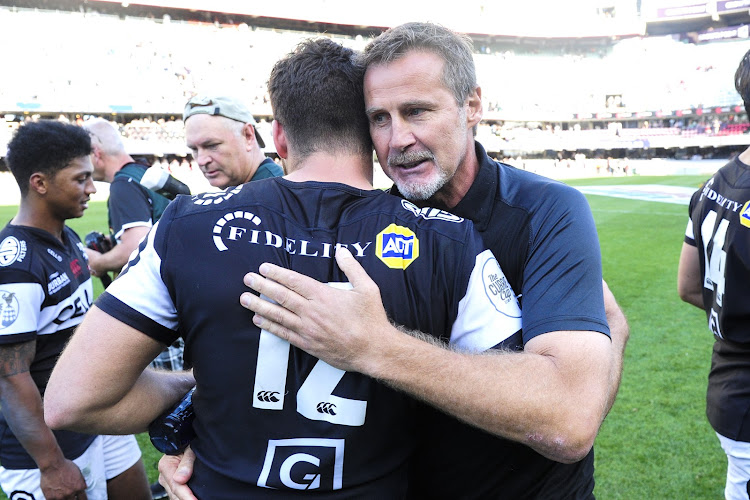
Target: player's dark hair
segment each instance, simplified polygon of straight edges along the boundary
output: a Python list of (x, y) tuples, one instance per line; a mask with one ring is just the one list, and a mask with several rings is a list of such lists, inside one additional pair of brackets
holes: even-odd
[(364, 66), (368, 67), (374, 64), (390, 64), (412, 51), (420, 51), (432, 53), (442, 58), (444, 62), (442, 82), (453, 94), (459, 107), (463, 105), (467, 97), (473, 93), (477, 87), (476, 71), (473, 56), (473, 44), (470, 38), (437, 24), (422, 22), (410, 22), (388, 29), (368, 44), (363, 51), (361, 61)]
[(337, 151), (371, 154), (372, 145), (369, 133), (369, 125), (365, 110), (363, 84), (364, 68), (357, 63), (354, 51), (326, 38), (304, 40), (295, 50), (277, 62), (272, 70), (268, 84), (268, 89), (275, 120), (281, 124), (294, 152), (302, 158), (316, 151)]
[(80, 127), (54, 120), (41, 120), (34, 122), (29, 122), (19, 127), (7, 147), (6, 161), (18, 184), (23, 197), (27, 196), (29, 189), (29, 180), (32, 174), (39, 172), (52, 176), (69, 165), (71, 161), (77, 158), (90, 155), (92, 151), (91, 140), (88, 132)]
[(742, 98), (747, 115), (750, 120), (750, 49), (745, 54), (738, 67), (735, 74), (735, 88)]

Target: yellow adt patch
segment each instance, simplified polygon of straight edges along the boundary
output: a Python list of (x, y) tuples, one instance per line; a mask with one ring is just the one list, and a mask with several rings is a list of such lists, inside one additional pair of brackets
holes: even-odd
[(391, 224), (378, 234), (376, 240), (376, 256), (391, 269), (406, 269), (419, 255), (419, 242), (415, 234), (409, 228), (393, 224)]
[(750, 201), (747, 201), (743, 206), (739, 216), (741, 224), (746, 227), (750, 227)]

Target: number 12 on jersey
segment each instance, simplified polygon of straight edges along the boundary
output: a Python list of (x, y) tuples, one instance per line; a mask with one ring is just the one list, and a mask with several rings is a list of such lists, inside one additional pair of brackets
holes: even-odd
[[(360, 426), (364, 424), (366, 413), (367, 401), (342, 398), (332, 394), (338, 384), (347, 373), (318, 359), (313, 368), (300, 386), (296, 396), (297, 412), (309, 419), (324, 421), (339, 425)], [(286, 384), (291, 344), (265, 330), (261, 330), (259, 342), (253, 397), (253, 407), (268, 410), (283, 410), (287, 393)], [(328, 283), (337, 288), (352, 288), (350, 283)], [(260, 295), (263, 299), (271, 301), (266, 296)]]

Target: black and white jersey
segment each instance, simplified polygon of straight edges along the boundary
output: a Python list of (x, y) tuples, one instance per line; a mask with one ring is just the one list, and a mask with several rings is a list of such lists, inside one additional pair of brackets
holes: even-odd
[(704, 307), (707, 313), (708, 327), (715, 337), (707, 394), (707, 416), (714, 429), (720, 434), (733, 440), (750, 441), (750, 428), (747, 417), (750, 411), (750, 394), (747, 389), (750, 385), (750, 167), (736, 158), (723, 167), (694, 194), (690, 203), (690, 219), (686, 228), (685, 243), (698, 247)]
[(694, 194), (690, 203), (690, 216), (684, 242), (697, 247), (699, 253), (701, 274), (703, 278), (703, 294), (704, 306), (707, 311), (709, 328), (717, 338), (750, 345), (750, 167), (735, 159), (723, 167)]
[(266, 261), (290, 268), (336, 287), (349, 287), (334, 259), (335, 248), (345, 245), (379, 285), (386, 310), (396, 323), (434, 335), (465, 349), (486, 350), (518, 332), (521, 327), (518, 303), (492, 253), (486, 250), (470, 222), (437, 209), (421, 208), (377, 190), (364, 191), (340, 184), (311, 182), (296, 183), (276, 178), (246, 184), (224, 192), (179, 197), (171, 204), (128, 267), (97, 301), (97, 307), (167, 345), (181, 334), (185, 339), (185, 359), (193, 366), (197, 387), (194, 398), (197, 437), (192, 444), (198, 458), (190, 486), (199, 498), (258, 498), (282, 489), (286, 499), (299, 490), (313, 490), (328, 498), (401, 498), (406, 492), (406, 462), (412, 451), (416, 425), (413, 400), (365, 376), (332, 367), (253, 325), (251, 312), (239, 305), (239, 296), (247, 290), (242, 277)]
[[(75, 328), (82, 320), (93, 301), (93, 290), (83, 245), (74, 231), (66, 226), (63, 232), (63, 243), (48, 232), (37, 228), (7, 224), (0, 234), (0, 346), (36, 340), (36, 354), (30, 368), (31, 375), (41, 394), (43, 395), (54, 364)], [(12, 469), (33, 469), (37, 466), (13, 435), (0, 409), (0, 465)], [(54, 431), (58, 443), (68, 459), (77, 458), (93, 440), (95, 436), (62, 431)]]

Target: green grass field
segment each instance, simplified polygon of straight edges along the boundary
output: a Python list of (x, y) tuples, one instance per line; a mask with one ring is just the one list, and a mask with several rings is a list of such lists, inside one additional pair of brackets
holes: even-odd
[[(596, 495), (599, 500), (619, 499), (632, 500), (655, 499), (723, 499), (725, 457), (705, 416), (705, 390), (713, 339), (706, 326), (705, 314), (680, 300), (676, 291), (676, 270), (687, 218), (687, 206), (588, 195), (597, 225), (602, 249), (604, 276), (628, 317), (632, 335), (626, 352), (623, 379), (617, 401), (602, 427), (596, 442)], [(698, 188), (707, 176), (603, 178), (567, 181), (572, 185), (617, 184), (663, 184)], [(90, 230), (106, 228), (106, 206), (102, 203), (94, 203), (83, 218), (69, 222), (82, 237)], [(145, 436), (139, 436), (151, 480), (156, 476), (155, 464), (159, 457)], [(7, 221), (15, 214), (15, 207), (0, 207), (0, 220)], [(102, 291), (97, 281), (96, 294)]]

